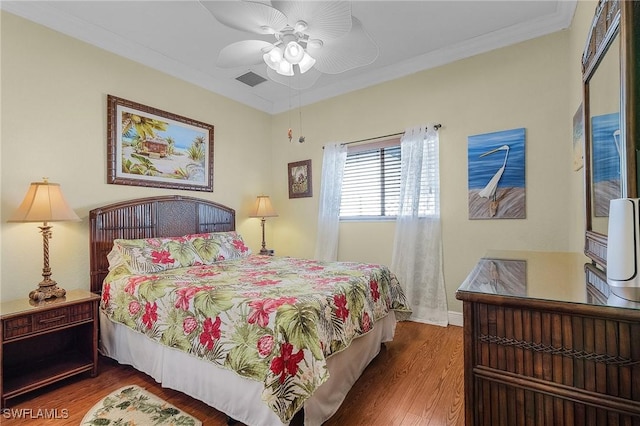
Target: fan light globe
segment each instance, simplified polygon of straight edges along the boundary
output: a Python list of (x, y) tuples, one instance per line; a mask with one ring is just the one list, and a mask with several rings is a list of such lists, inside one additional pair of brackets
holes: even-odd
[(315, 59), (305, 52), (303, 57), (301, 61), (299, 63), (300, 73), (304, 74), (305, 73), (311, 68), (315, 65), (316, 61)]
[(272, 69), (276, 71), (279, 64), (280, 63), (274, 63), (271, 59), (268, 53), (266, 53), (263, 55), (263, 59), (267, 66)]
[(283, 55), (281, 49), (277, 47), (275, 47), (263, 55), (263, 59), (266, 64), (273, 70), (278, 71), (278, 66), (279, 68), (281, 61), (282, 63)]
[(293, 76), (294, 74), (293, 67), (294, 66), (285, 60), (283, 60), (278, 64), (278, 68), (274, 70), (279, 74), (287, 76)]
[(301, 45), (294, 41), (290, 41), (286, 46), (284, 53), (284, 57), (289, 63), (293, 64), (297, 64), (303, 59), (305, 52)]

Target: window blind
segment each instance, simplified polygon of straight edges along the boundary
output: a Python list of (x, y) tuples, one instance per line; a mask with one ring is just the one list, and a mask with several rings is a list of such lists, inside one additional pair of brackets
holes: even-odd
[[(401, 155), (400, 138), (380, 143), (362, 145), (349, 149), (346, 162), (342, 188), (340, 215), (341, 219), (374, 218), (395, 218), (399, 211), (401, 171)], [(438, 160), (437, 147), (425, 143), (424, 152), (427, 167), (421, 169), (420, 186), (421, 190), (418, 199), (413, 202), (410, 208), (418, 210), (418, 216), (427, 216), (435, 214), (438, 210), (438, 181), (437, 164)]]
[(398, 212), (399, 200), (401, 165), (401, 154), (400, 145), (390, 147), (376, 148), (364, 151), (350, 152), (347, 156), (343, 181), (340, 217), (373, 217), (396, 216)]

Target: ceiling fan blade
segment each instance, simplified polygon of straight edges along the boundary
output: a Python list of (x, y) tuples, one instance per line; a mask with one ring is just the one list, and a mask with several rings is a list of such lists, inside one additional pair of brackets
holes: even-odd
[(287, 23), (287, 17), (280, 11), (268, 5), (261, 3), (246, 1), (199, 1), (219, 22), (227, 26), (238, 30), (251, 32), (258, 34), (271, 34), (275, 31), (281, 30)]
[(357, 18), (353, 17), (353, 21), (352, 30), (345, 36), (337, 40), (328, 40), (324, 43), (323, 47), (315, 48), (308, 46), (307, 51), (316, 61), (315, 68), (323, 73), (332, 74), (338, 74), (352, 69), (370, 64), (378, 57), (379, 49), (377, 45), (365, 30), (360, 22)]
[(298, 21), (303, 21), (307, 23), (308, 27), (304, 32), (314, 39), (328, 40), (342, 37), (350, 31), (352, 26), (351, 11), (351, 4), (347, 1), (279, 1), (275, 0), (271, 2), (274, 8), (282, 12), (288, 19), (288, 24), (293, 27)]
[(242, 66), (248, 66), (263, 63), (263, 48), (272, 48), (273, 44), (260, 40), (245, 40), (230, 44), (220, 51), (217, 61), (217, 66), (224, 68), (230, 68)]
[(322, 73), (312, 68), (304, 74), (297, 74), (291, 77), (278, 74), (277, 72), (267, 67), (267, 73), (269, 78), (275, 82), (276, 82), (296, 90), (304, 90), (312, 87), (320, 77)]

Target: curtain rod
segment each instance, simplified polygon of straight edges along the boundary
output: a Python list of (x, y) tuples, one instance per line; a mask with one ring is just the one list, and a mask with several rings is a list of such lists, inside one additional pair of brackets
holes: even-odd
[[(403, 135), (404, 133), (405, 132), (400, 132), (398, 133), (391, 134), (385, 135), (358, 140), (342, 143), (340, 144), (343, 145), (348, 145), (356, 143), (364, 142), (379, 139), (396, 136)], [(435, 124), (434, 127), (436, 131), (440, 129), (443, 126), (440, 124)]]

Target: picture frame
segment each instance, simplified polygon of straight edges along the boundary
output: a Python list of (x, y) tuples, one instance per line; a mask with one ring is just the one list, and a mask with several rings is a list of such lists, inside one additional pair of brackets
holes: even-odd
[(526, 219), (526, 197), (525, 148), (526, 134), (525, 127), (471, 136), (468, 137), (468, 201), (469, 219)]
[(312, 164), (310, 159), (296, 162), (288, 163), (288, 176), (289, 198), (295, 198), (312, 197)]
[(186, 190), (213, 192), (214, 160), (214, 126), (209, 124), (111, 95), (107, 95), (107, 183), (114, 184)]

